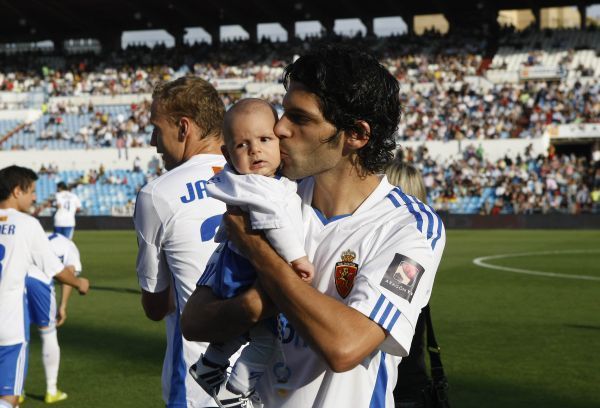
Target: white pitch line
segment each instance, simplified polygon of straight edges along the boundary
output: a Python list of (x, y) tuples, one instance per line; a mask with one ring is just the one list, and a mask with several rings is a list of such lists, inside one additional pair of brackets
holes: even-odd
[(511, 272), (537, 276), (540, 276), (556, 278), (575, 279), (583, 280), (600, 281), (600, 277), (584, 275), (574, 275), (540, 271), (500, 266), (487, 263), (485, 261), (489, 260), (507, 258), (537, 255), (575, 254), (595, 253), (599, 253), (600, 250), (558, 250), (554, 251), (546, 251), (521, 253), (505, 254), (481, 257), (473, 259), (473, 263), (478, 266), (485, 268)]

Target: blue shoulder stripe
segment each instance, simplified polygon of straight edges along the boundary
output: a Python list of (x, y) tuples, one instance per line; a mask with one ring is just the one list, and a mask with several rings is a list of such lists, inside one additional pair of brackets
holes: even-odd
[(386, 298), (382, 295), (381, 294), (372, 312), (369, 317), (373, 321), (375, 317), (379, 311), (385, 299)]
[(384, 324), (387, 319), (387, 318), (392, 310), (393, 306), (394, 307), (392, 303), (388, 301), (388, 304), (383, 314), (379, 320), (378, 323), (383, 327)]
[(434, 222), (432, 214), (428, 211), (427, 210), (425, 206), (421, 201), (416, 202), (420, 210), (426, 214), (428, 220), (427, 233), (427, 238), (428, 240), (432, 238), (433, 232), (433, 224)]
[(388, 200), (389, 198), (390, 200), (396, 208), (400, 207), (401, 205), (391, 192), (387, 196)]
[(395, 191), (400, 197), (407, 207), (408, 209), (415, 218), (417, 222), (417, 229), (418, 229), (422, 232), (423, 219), (422, 216), (419, 211), (416, 211), (412, 203), (409, 198), (401, 189), (397, 188), (393, 190)]
[(387, 327), (386, 328), (388, 332), (391, 332), (395, 324), (399, 317), (400, 317), (401, 313), (399, 310), (396, 310), (396, 311)]
[[(418, 230), (425, 234), (432, 248), (435, 249), (435, 247), (442, 234), (442, 220), (433, 208), (423, 203), (416, 198), (405, 194), (399, 187), (395, 187), (387, 196), (396, 207), (400, 207), (402, 202), (414, 217), (416, 221), (416, 226)], [(424, 229), (424, 216), (426, 217), (427, 223), (426, 229)], [(436, 221), (437, 219), (437, 227), (434, 231)]]

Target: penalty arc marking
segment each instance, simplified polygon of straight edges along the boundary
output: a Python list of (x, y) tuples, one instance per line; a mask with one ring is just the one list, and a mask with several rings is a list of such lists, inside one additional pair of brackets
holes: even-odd
[(504, 254), (480, 257), (473, 259), (473, 264), (484, 268), (529, 275), (565, 279), (571, 279), (595, 281), (600, 281), (600, 277), (595, 276), (557, 273), (551, 272), (539, 271), (495, 265), (488, 263), (489, 260), (538, 255), (576, 254), (596, 253), (600, 253), (600, 250), (558, 250), (554, 251), (544, 251), (520, 253)]

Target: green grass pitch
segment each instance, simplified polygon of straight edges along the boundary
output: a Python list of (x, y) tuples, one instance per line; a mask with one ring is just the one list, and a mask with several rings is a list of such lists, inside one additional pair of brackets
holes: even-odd
[[(521, 269), (600, 277), (600, 231), (515, 230), (510, 231), (449, 230), (446, 250), (437, 276), (432, 299), (432, 314), (450, 386), (450, 397), (453, 408), (486, 407), (564, 407), (577, 408), (600, 407), (600, 357), (598, 350), (600, 335), (600, 281), (542, 277), (482, 268), (471, 263), (476, 257), (500, 254), (562, 250), (575, 252), (496, 259), (488, 262), (497, 265)], [(72, 296), (67, 323), (59, 331), (62, 356), (58, 387), (69, 393), (69, 399), (56, 405), (66, 407), (161, 407), (160, 374), (164, 349), (164, 324), (149, 321), (143, 316), (135, 272), (136, 241), (133, 231), (76, 231), (75, 240), (81, 251), (85, 275), (91, 280), (93, 288), (87, 297)], [(45, 387), (37, 332), (33, 326), (29, 370), (26, 385), (27, 399), (23, 407), (41, 407)]]

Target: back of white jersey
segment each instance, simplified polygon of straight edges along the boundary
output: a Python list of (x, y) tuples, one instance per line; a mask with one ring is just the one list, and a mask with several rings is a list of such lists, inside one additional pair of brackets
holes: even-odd
[(193, 157), (186, 162), (144, 186), (137, 197), (134, 219), (138, 242), (137, 273), (140, 286), (145, 291), (154, 293), (163, 291), (173, 282), (176, 294), (177, 314), (167, 317), (168, 346), (163, 368), (163, 397), (169, 406), (180, 403), (192, 407), (213, 406), (214, 402), (195, 382), (187, 372), (187, 368), (205, 351), (206, 343), (189, 342), (183, 339), (179, 326), (179, 316), (205, 268), (209, 258), (216, 247), (213, 239), (226, 208), (222, 202), (207, 196), (206, 182), (226, 164), (224, 158), (219, 155), (202, 154)]
[(25, 278), (30, 265), (35, 265), (42, 271), (46, 279), (50, 279), (62, 270), (64, 266), (50, 248), (49, 242), (39, 222), (35, 218), (12, 209), (0, 209), (0, 346), (19, 344), (28, 339), (28, 313), (26, 313)]
[(75, 226), (75, 215), (77, 211), (82, 205), (78, 197), (69, 191), (56, 192), (55, 198), (56, 212), (54, 216), (54, 225), (58, 227), (71, 227)]
[[(64, 265), (70, 265), (74, 266), (77, 277), (81, 273), (82, 268), (79, 251), (74, 242), (60, 234), (52, 233), (47, 235), (52, 250)], [(33, 265), (29, 268), (28, 275), (31, 277), (41, 281), (47, 284), (51, 283), (53, 279), (49, 279), (37, 266)]]

